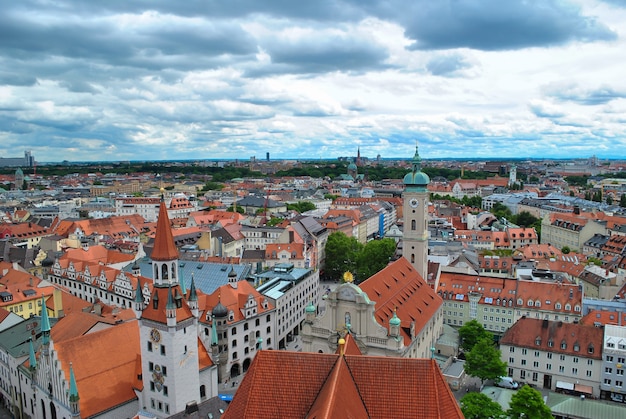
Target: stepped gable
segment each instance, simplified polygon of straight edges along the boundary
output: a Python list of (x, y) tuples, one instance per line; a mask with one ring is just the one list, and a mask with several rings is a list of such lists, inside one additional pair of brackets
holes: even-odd
[(379, 324), (388, 325), (390, 320), (393, 316), (394, 310), (397, 310), (397, 316), (402, 320), (401, 327), (401, 334), (405, 340), (405, 345), (410, 345), (411, 339), (411, 325), (414, 321), (414, 328), (416, 336), (426, 326), (442, 304), (442, 300), (413, 267), (406, 258), (401, 257), (376, 274), (358, 285), (366, 293), (370, 300), (376, 302), (375, 317)]
[(157, 224), (153, 250), (151, 254), (151, 259), (159, 261), (168, 261), (178, 259), (178, 251), (175, 245), (167, 211), (164, 201), (161, 201)]
[(109, 409), (138, 399), (134, 390), (138, 385), (136, 372), (138, 355), (140, 350), (138, 321), (131, 321), (119, 325), (64, 341), (54, 342), (55, 349), (66, 379), (69, 380), (71, 362), (80, 394), (80, 409), (81, 417), (92, 417), (105, 412)]

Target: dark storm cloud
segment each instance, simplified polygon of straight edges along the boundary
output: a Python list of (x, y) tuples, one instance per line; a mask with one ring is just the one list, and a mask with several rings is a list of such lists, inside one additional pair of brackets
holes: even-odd
[(405, 25), (407, 36), (415, 40), (413, 48), (426, 50), (458, 48), (464, 47), (481, 50), (506, 50), (540, 46), (558, 45), (573, 41), (613, 40), (618, 36), (606, 26), (591, 17), (583, 16), (579, 8), (571, 3), (555, 0), (456, 0), (443, 0), (439, 1), (416, 1), (397, 19)]

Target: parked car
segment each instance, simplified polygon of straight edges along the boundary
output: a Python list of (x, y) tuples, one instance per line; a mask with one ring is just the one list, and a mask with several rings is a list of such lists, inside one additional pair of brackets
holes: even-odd
[(514, 380), (510, 377), (506, 376), (508, 377), (499, 377), (501, 378), (495, 380), (495, 385), (499, 387), (510, 389), (514, 389), (514, 390), (519, 388), (519, 383)]

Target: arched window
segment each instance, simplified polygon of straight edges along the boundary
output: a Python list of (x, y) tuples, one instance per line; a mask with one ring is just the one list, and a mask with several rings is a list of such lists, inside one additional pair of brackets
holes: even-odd
[(166, 264), (163, 264), (162, 267), (162, 279), (168, 279), (168, 268)]
[(411, 230), (416, 230), (416, 220), (411, 220)]
[(51, 400), (50, 404), (51, 416), (52, 419), (57, 419), (57, 415), (55, 406)]

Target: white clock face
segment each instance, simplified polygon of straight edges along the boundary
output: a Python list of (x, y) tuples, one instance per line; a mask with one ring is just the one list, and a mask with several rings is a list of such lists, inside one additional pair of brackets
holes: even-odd
[(409, 201), (409, 205), (414, 208), (415, 208), (419, 206), (419, 200), (415, 198), (413, 198)]

